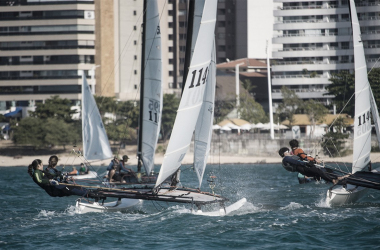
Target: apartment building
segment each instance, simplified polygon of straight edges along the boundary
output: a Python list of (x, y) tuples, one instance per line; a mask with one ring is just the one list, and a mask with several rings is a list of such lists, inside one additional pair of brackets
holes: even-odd
[(95, 60), (95, 28), (94, 1), (88, 0), (77, 1), (27, 0), (0, 0), (0, 112), (4, 112), (11, 107), (20, 106), (34, 106), (36, 102), (41, 102), (53, 95), (57, 95), (72, 100), (74, 104), (81, 96), (81, 79), (82, 71), (90, 79), (92, 74)]
[[(274, 30), (282, 33), (273, 39), (273, 43), (281, 45), (282, 49), (273, 52), (274, 58), (282, 58), (272, 63), (272, 82), (273, 102), (279, 102), (282, 98), (280, 91), (282, 86), (286, 86), (293, 90), (303, 99), (315, 99), (327, 104), (331, 103), (332, 96), (326, 95), (326, 87), (330, 82), (331, 74), (344, 70), (353, 72), (354, 64), (351, 25), (347, 0), (326, 1), (320, 0), (305, 0), (301, 1), (287, 0), (273, 0), (283, 5), (274, 10), (275, 21)], [(362, 40), (364, 45), (368, 69), (380, 66), (375, 64), (380, 56), (380, 0), (364, 0), (362, 1), (355, 1), (362, 33)]]

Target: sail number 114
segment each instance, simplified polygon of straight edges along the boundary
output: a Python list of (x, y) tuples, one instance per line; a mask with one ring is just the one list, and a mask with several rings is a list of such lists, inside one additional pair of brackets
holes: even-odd
[[(207, 66), (205, 70), (203, 74), (203, 70), (205, 69), (202, 68), (198, 70), (195, 70), (191, 72), (192, 76), (191, 84), (190, 84), (189, 88), (197, 87), (201, 85), (201, 84), (205, 84), (207, 77), (208, 72), (208, 68)], [(195, 82), (196, 80), (196, 84)]]

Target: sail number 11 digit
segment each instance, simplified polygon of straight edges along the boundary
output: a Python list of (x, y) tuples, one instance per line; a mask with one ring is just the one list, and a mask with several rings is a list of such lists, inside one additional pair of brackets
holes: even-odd
[[(207, 66), (203, 75), (203, 70), (205, 69), (201, 68), (202, 69), (192, 71), (192, 78), (191, 83), (189, 87), (190, 88), (197, 87), (201, 85), (202, 84), (200, 83), (205, 84), (207, 77), (208, 72), (208, 68)], [(197, 82), (196, 85), (194, 85), (195, 83), (196, 78), (197, 78)], [(198, 72), (198, 77), (196, 77), (196, 76)]]
[(159, 118), (158, 115), (160, 107), (160, 106), (159, 102), (151, 99), (150, 98), (148, 107), (149, 109), (149, 120), (152, 121), (156, 123), (158, 123)]

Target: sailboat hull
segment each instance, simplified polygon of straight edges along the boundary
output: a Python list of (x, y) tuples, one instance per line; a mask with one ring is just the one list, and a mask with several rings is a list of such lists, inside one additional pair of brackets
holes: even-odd
[(123, 211), (128, 209), (134, 206), (138, 205), (142, 203), (142, 200), (136, 199), (121, 199), (117, 201), (105, 203), (94, 202), (92, 203), (81, 202), (79, 198), (76, 203), (76, 211), (81, 214), (82, 214), (90, 212), (112, 212)]
[(80, 179), (84, 179), (97, 178), (98, 176), (98, 174), (94, 171), (88, 171), (88, 173), (87, 174), (79, 175), (69, 175), (69, 177), (71, 177), (76, 180)]
[(332, 206), (341, 206), (347, 204), (354, 203), (362, 198), (368, 191), (368, 189), (364, 187), (361, 187), (348, 184), (346, 188), (342, 186), (337, 186), (332, 189), (327, 191), (327, 195), (326, 202)]

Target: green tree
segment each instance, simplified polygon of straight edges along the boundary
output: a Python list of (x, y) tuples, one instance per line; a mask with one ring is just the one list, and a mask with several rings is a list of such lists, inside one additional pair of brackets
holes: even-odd
[(312, 125), (312, 127), (310, 135), (313, 137), (315, 129), (316, 123), (318, 122), (322, 123), (323, 122), (325, 117), (328, 113), (328, 109), (322, 104), (312, 99), (308, 100), (309, 101), (304, 102), (304, 108)]
[(240, 114), (241, 119), (243, 119), (251, 123), (258, 123), (260, 122), (265, 123), (268, 121), (268, 117), (267, 117), (263, 108), (260, 104), (255, 101), (253, 97), (246, 93), (244, 93), (239, 97), (241, 98), (240, 103), (240, 107), (238, 107), (238, 111)]
[(13, 137), (12, 139), (14, 143), (22, 145), (33, 145), (35, 149), (41, 148), (46, 145), (44, 139), (46, 135), (46, 131), (44, 129), (44, 120), (34, 117), (28, 117), (19, 121), (17, 125), (12, 126), (13, 132)]
[[(355, 81), (354, 75), (349, 73), (348, 71), (342, 71), (334, 75), (330, 78), (331, 84), (326, 86), (327, 93), (324, 95), (331, 95), (336, 96), (332, 100), (336, 107), (339, 112), (346, 113), (352, 116), (354, 115), (354, 103)], [(350, 103), (348, 101), (351, 99)]]
[(121, 117), (119, 118), (127, 121), (128, 126), (134, 128), (138, 127), (139, 121), (139, 111), (140, 105), (137, 101), (135, 105), (134, 103), (130, 101), (121, 101), (123, 102), (118, 102), (116, 107), (117, 109), (116, 111), (117, 117)]
[(337, 157), (342, 155), (343, 153), (345, 140), (347, 139), (349, 135), (348, 134), (344, 134), (343, 131), (347, 126), (343, 117), (339, 117), (334, 123), (333, 127), (333, 131), (330, 131), (323, 136), (323, 139), (321, 145), (325, 154), (330, 156), (331, 157)]
[(289, 121), (289, 126), (291, 127), (294, 122), (294, 114), (296, 114), (299, 108), (303, 106), (303, 102), (297, 95), (294, 91), (290, 89), (285, 86), (281, 87), (281, 91), (283, 98), (282, 102), (280, 103), (278, 107), (277, 112), (282, 120), (288, 119)]
[(106, 112), (114, 114), (115, 113), (117, 108), (117, 104), (115, 98), (115, 97), (98, 96), (94, 96), (94, 98), (100, 113), (103, 118)]
[(78, 123), (69, 123), (63, 122), (58, 119), (54, 118), (49, 118), (44, 122), (43, 126), (45, 133), (44, 141), (45, 145), (48, 145), (53, 147), (57, 145), (61, 145), (65, 148), (66, 145), (75, 145), (79, 141), (81, 141), (81, 131), (79, 134), (77, 127), (81, 125)]
[(235, 101), (221, 100), (217, 101), (215, 101), (214, 114), (215, 123), (218, 123), (224, 120), (227, 115), (235, 108)]
[(161, 124), (161, 133), (165, 142), (171, 133), (174, 123), (177, 112), (176, 112), (179, 106), (179, 102), (180, 102), (179, 98), (176, 97), (175, 94), (164, 94), (163, 99), (163, 108)]
[[(344, 113), (354, 116), (354, 112), (355, 108), (354, 100), (355, 100), (353, 96), (355, 91), (355, 75), (350, 73), (347, 71), (342, 71), (333, 75), (329, 80), (332, 82), (326, 88), (328, 92), (324, 95), (331, 95), (335, 96), (333, 99), (333, 104), (335, 104), (338, 111)], [(369, 82), (376, 101), (377, 106), (380, 107), (380, 68), (374, 68), (369, 72), (368, 77)], [(345, 109), (342, 111), (343, 107)]]
[(62, 120), (66, 122), (71, 122), (72, 120), (72, 115), (77, 112), (75, 110), (71, 110), (71, 101), (67, 99), (61, 99), (57, 94), (55, 97), (54, 95), (51, 99), (47, 99), (46, 98), (45, 103), (36, 103), (36, 109), (33, 113), (33, 111), (30, 112), (30, 116), (42, 119), (53, 118), (53, 117)]

